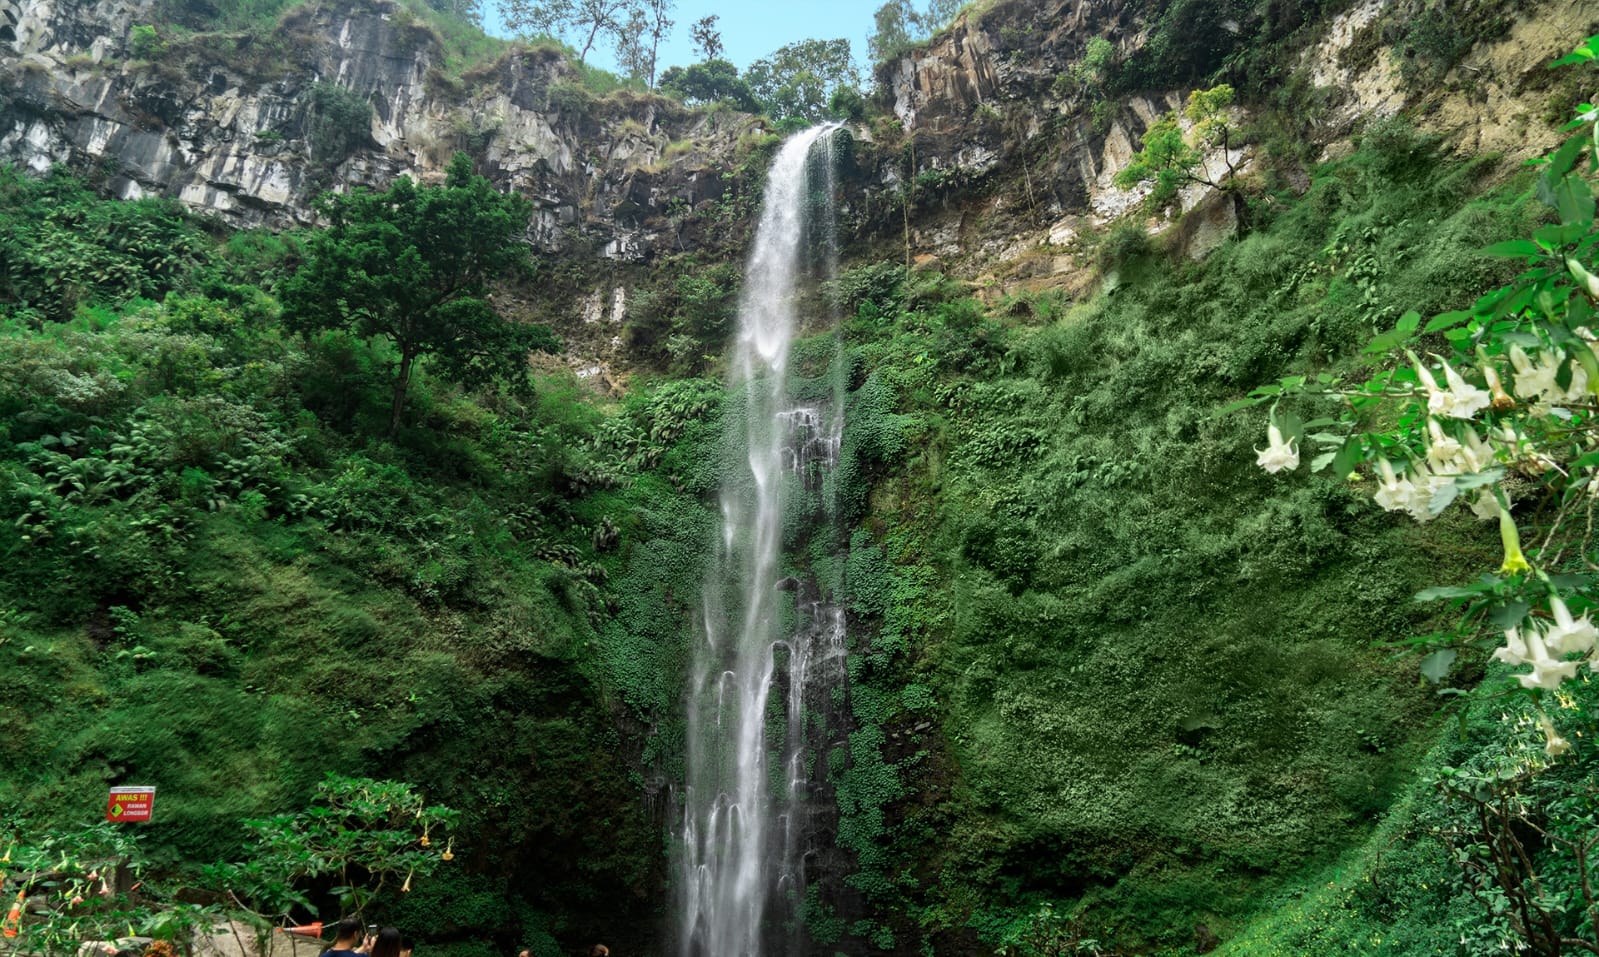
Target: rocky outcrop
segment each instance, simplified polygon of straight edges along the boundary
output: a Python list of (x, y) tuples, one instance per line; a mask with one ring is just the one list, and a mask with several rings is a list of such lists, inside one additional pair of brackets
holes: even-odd
[[(1142, 215), (1143, 190), (1119, 190), (1112, 181), (1141, 145), (1143, 133), (1163, 114), (1181, 109), (1190, 88), (1184, 85), (1111, 95), (1082, 63), (1090, 40), (1109, 41), (1117, 63), (1137, 63), (1158, 27), (1139, 18), (1148, 5), (1125, 0), (1001, 0), (965, 14), (929, 44), (877, 69), (900, 128), (893, 137), (877, 130), (874, 138), (889, 146), (867, 178), (881, 195), (907, 196), (917, 212), (903, 230), (911, 260), (922, 256), (997, 293), (1048, 287), (1084, 292), (1092, 269), (1078, 239), (1128, 215)], [(1407, 76), (1392, 47), (1406, 25), (1406, 0), (1360, 0), (1324, 24), (1306, 23), (1290, 4), (1257, 4), (1251, 21), (1191, 24), (1199, 32), (1225, 39), (1217, 49), (1272, 43), (1308, 81), (1304, 123), (1321, 146), (1342, 150), (1367, 121), (1405, 111), (1422, 129), (1444, 135), (1467, 150), (1504, 152), (1515, 160), (1539, 153), (1555, 141), (1556, 127), (1544, 119), (1552, 82), (1544, 66), (1599, 28), (1592, 4), (1569, 0), (1504, 4), (1504, 30), (1484, 38), (1442, 76), (1425, 83)], [(1238, 229), (1236, 208), (1195, 185), (1182, 193), (1179, 211), (1197, 210), (1202, 222), (1185, 227), (1174, 240), (1187, 255), (1202, 256)], [(1246, 173), (1255, 159), (1249, 146), (1206, 157), (1212, 181), (1229, 167)], [(1144, 221), (1151, 232), (1164, 231), (1176, 218), (1161, 215)], [(1246, 128), (1249, 114), (1240, 108), (1236, 119)]]
[(661, 97), (622, 94), (598, 102), (583, 91), (569, 65), (554, 51), (517, 49), (458, 86), (443, 76), (439, 40), (403, 8), (383, 0), (299, 7), (279, 23), (277, 38), (249, 33), (159, 37), (159, 52), (135, 48), (133, 28), (151, 18), (150, 0), (103, 0), (81, 4), (49, 0), (0, 0), (0, 158), (41, 171), (57, 164), (95, 173), (108, 190), (121, 197), (169, 196), (235, 225), (309, 222), (317, 193), (357, 185), (381, 186), (404, 174), (425, 181), (439, 176), (456, 148), (472, 151), (484, 173), (535, 201), (533, 241), (549, 250), (591, 251), (618, 260), (645, 258), (659, 242), (680, 239), (664, 220), (667, 208), (690, 208), (722, 196), (722, 174), (738, 141), (756, 122), (734, 113), (692, 113)]

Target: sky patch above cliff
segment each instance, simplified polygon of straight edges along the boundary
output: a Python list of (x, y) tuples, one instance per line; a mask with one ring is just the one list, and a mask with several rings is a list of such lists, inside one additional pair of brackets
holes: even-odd
[[(854, 0), (811, 0), (805, 3), (790, 2), (732, 6), (718, 0), (680, 0), (672, 16), (676, 23), (659, 56), (662, 69), (674, 65), (685, 66), (698, 61), (688, 29), (699, 18), (717, 14), (725, 48), (724, 57), (744, 71), (755, 59), (763, 58), (785, 44), (808, 39), (848, 38), (854, 60), (864, 75), (870, 67), (866, 57), (867, 39), (873, 31), (873, 6)], [(593, 64), (613, 71), (618, 68), (611, 48), (598, 48), (589, 56)], [(506, 30), (493, 9), (485, 19), (485, 27), (496, 36), (506, 36)]]

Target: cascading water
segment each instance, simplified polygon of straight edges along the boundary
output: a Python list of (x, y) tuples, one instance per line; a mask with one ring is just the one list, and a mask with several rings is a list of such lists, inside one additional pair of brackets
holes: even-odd
[[(823, 125), (796, 135), (781, 147), (769, 171), (762, 211), (745, 274), (729, 396), (744, 406), (742, 421), (729, 409), (728, 468), (721, 495), (722, 530), (704, 585), (703, 624), (694, 652), (687, 713), (687, 774), (679, 848), (679, 944), (682, 957), (755, 957), (798, 949), (804, 902), (817, 746), (828, 747), (825, 728), (817, 739), (816, 705), (844, 684), (844, 614), (822, 600), (815, 584), (783, 575), (782, 545), (797, 538), (792, 525), (824, 493), (823, 474), (837, 459), (842, 425), (842, 403), (794, 403), (788, 365), (798, 319), (796, 293), (807, 251), (806, 211), (819, 184), (827, 200), (826, 251), (831, 254), (831, 166), (808, 161), (835, 128)], [(812, 167), (827, 169), (828, 182), (810, 183)]]

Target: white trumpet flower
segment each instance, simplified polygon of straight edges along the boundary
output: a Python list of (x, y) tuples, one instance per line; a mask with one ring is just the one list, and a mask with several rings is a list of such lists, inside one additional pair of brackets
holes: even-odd
[(1275, 422), (1268, 422), (1268, 447), (1263, 450), (1257, 448), (1257, 465), (1270, 473), (1298, 468), (1299, 454), (1294, 445), (1294, 438), (1285, 441), (1279, 428)]
[(1496, 521), (1499, 517), (1501, 507), (1494, 493), (1489, 488), (1482, 488), (1472, 506), (1472, 512), (1479, 519), (1485, 521)]
[(1525, 636), (1527, 651), (1525, 662), (1533, 667), (1533, 672), (1516, 676), (1517, 681), (1526, 689), (1557, 690), (1564, 681), (1574, 677), (1579, 661), (1559, 661), (1551, 656), (1540, 635), (1533, 629)]
[(1586, 614), (1575, 620), (1564, 602), (1557, 596), (1551, 596), (1551, 609), (1555, 618), (1555, 625), (1546, 633), (1545, 642), (1551, 654), (1557, 656), (1572, 654), (1586, 654), (1594, 649), (1599, 633)]
[(1436, 418), (1429, 417), (1428, 428), (1431, 441), (1428, 446), (1427, 457), (1430, 464), (1437, 470), (1458, 468), (1459, 464), (1457, 460), (1464, 451), (1464, 446), (1456, 439), (1444, 432), (1442, 427)]
[(1442, 357), (1436, 357), (1442, 363), (1449, 389), (1447, 393), (1448, 399), (1448, 408), (1445, 414), (1449, 417), (1460, 419), (1470, 419), (1478, 412), (1488, 407), (1493, 402), (1490, 392), (1470, 384)]

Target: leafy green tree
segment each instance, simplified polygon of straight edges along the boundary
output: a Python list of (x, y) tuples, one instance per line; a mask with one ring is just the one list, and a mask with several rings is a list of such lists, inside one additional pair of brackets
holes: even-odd
[(924, 8), (918, 8), (909, 0), (890, 0), (874, 12), (874, 33), (868, 40), (868, 54), (873, 62), (880, 63), (903, 54), (916, 43), (927, 39), (950, 23), (961, 8), (961, 0), (929, 0)]
[(898, 56), (910, 48), (913, 42), (910, 28), (911, 8), (908, 0), (890, 0), (875, 11), (874, 16), (875, 31), (868, 39), (868, 55), (873, 63), (880, 63)]
[(830, 40), (806, 40), (786, 45), (750, 65), (745, 78), (762, 109), (774, 120), (800, 119), (813, 122), (828, 118), (828, 104), (837, 89), (859, 87), (859, 75), (854, 64), (848, 39)]
[(459, 821), (460, 812), (444, 806), (430, 806), (407, 783), (346, 778), (331, 774), (318, 786), (316, 804), (300, 812), (244, 822), (257, 837), (245, 863), (212, 866), (206, 870), (206, 880), (266, 919), (288, 915), (294, 907), (312, 907), (303, 892), (306, 880), (324, 877), (337, 878), (336, 892), (347, 912), (358, 913), (385, 889), (399, 884), (399, 891), (408, 892), (416, 875), (431, 875), (441, 864), (454, 859), (453, 844), (446, 832)]
[(380, 336), (391, 341), (398, 353), (389, 430), (397, 432), (417, 360), (427, 355), (443, 375), (468, 386), (492, 380), (522, 380), (529, 350), (556, 351), (558, 344), (547, 326), (514, 323), (499, 315), (487, 300), (488, 284), (497, 277), (528, 267), (528, 251), (520, 240), (530, 215), (530, 205), (519, 196), (499, 194), (486, 179), (473, 174), (467, 156), (457, 153), (442, 186), (419, 186), (403, 177), (385, 192), (356, 191), (322, 196), (316, 207), (330, 225), (307, 242), (305, 265), (284, 284), (285, 320), (305, 332), (347, 327), (364, 336)]
[(671, 67), (662, 74), (660, 87), (675, 94), (691, 105), (727, 101), (747, 112), (756, 112), (760, 108), (749, 85), (739, 74), (737, 67), (727, 60), (712, 59), (703, 63), (693, 64), (687, 67)]
[[(1116, 175), (1114, 182), (1124, 188), (1147, 182), (1155, 184), (1149, 200), (1157, 206), (1169, 205), (1183, 186), (1193, 182), (1218, 188), (1230, 181), (1235, 171), (1229, 154), (1231, 137), (1235, 131), (1229, 113), (1234, 94), (1232, 87), (1224, 84), (1208, 90), (1197, 90), (1190, 94), (1183, 115), (1193, 125), (1186, 135), (1176, 112), (1168, 113), (1146, 130), (1141, 148), (1127, 167)], [(1205, 151), (1219, 146), (1226, 162), (1225, 173), (1212, 179), (1205, 166)]]
[(1082, 58), (1070, 68), (1065, 76), (1067, 83), (1076, 87), (1081, 93), (1104, 83), (1107, 70), (1114, 56), (1115, 48), (1109, 40), (1101, 36), (1094, 36), (1087, 42)]

